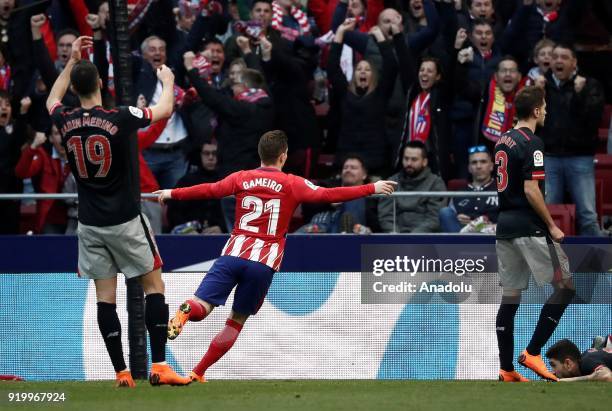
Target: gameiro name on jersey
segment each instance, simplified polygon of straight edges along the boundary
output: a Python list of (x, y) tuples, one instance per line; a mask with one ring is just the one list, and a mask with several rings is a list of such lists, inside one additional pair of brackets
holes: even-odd
[(277, 271), (280, 266), (284, 252), (286, 236), (291, 218), (298, 205), (303, 202), (343, 202), (373, 194), (375, 189), (373, 184), (350, 187), (325, 188), (317, 186), (302, 177), (284, 173), (276, 168), (262, 167), (252, 170), (235, 172), (217, 183), (196, 185), (191, 187), (172, 189), (171, 194), (172, 199), (183, 200), (191, 200), (211, 198), (220, 198), (231, 195), (236, 195), (236, 212), (234, 228), (229, 239), (223, 249), (222, 254), (260, 262)]
[(138, 152), (136, 130), (150, 125), (152, 111), (148, 108), (142, 109), (124, 106), (105, 111), (100, 105), (89, 109), (79, 107), (73, 108), (57, 103), (50, 110), (51, 119), (60, 132), (70, 165), (77, 183), (78, 199), (78, 220), (83, 224), (100, 227), (121, 224), (135, 218), (140, 212), (140, 193)]
[(497, 142), (495, 148), (495, 170), (497, 177), (497, 186), (499, 201), (499, 213), (496, 232), (496, 238), (503, 239), (522, 237), (540, 237), (548, 235), (548, 230), (546, 225), (530, 204), (524, 190), (524, 181), (529, 180), (537, 180), (541, 191), (544, 196), (544, 181), (545, 177), (544, 164), (544, 145), (541, 139), (526, 128), (508, 130)]

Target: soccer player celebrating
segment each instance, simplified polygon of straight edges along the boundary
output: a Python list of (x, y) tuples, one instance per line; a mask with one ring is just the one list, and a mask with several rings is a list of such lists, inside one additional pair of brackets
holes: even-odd
[(157, 191), (160, 203), (169, 200), (198, 200), (212, 198), (220, 198), (234, 194), (236, 198), (236, 216), (234, 229), (222, 252), (202, 281), (193, 298), (182, 304), (174, 317), (168, 324), (168, 338), (173, 339), (178, 336), (187, 321), (201, 321), (217, 306), (224, 305), (232, 289), (236, 287), (232, 310), (224, 328), (214, 337), (207, 352), (190, 374), (192, 381), (204, 382), (204, 372), (216, 362), (232, 347), (249, 316), (257, 313), (264, 300), (275, 272), (279, 270), (283, 255), (289, 223), (295, 209), (301, 202), (343, 202), (374, 194), (391, 194), (396, 183), (388, 181), (379, 181), (373, 184), (348, 187), (326, 188), (319, 187), (307, 180), (281, 171), (287, 159), (287, 138), (284, 132), (276, 130), (265, 133), (260, 139), (258, 146), (261, 167), (253, 170), (235, 172), (217, 183), (196, 185), (191, 187)]
[(612, 348), (605, 347), (599, 348), (592, 348), (581, 354), (577, 346), (571, 341), (567, 339), (563, 339), (551, 346), (546, 353), (546, 357), (548, 358), (556, 376), (563, 382), (590, 381), (603, 381), (612, 382)]
[(533, 86), (524, 88), (516, 96), (515, 105), (518, 122), (514, 128), (502, 136), (495, 146), (495, 161), (500, 213), (498, 219), (496, 238), (500, 283), (503, 289), (501, 303), (496, 320), (496, 329), (499, 351), (500, 365), (499, 380), (507, 382), (520, 382), (528, 380), (514, 370), (512, 358), (514, 350), (513, 332), (515, 315), (519, 307), (522, 290), (527, 289), (531, 273), (539, 286), (551, 282), (555, 290), (544, 305), (531, 340), (518, 359), (519, 364), (531, 369), (542, 378), (554, 381), (559, 379), (548, 370), (541, 356), (541, 349), (553, 333), (563, 313), (575, 294), (570, 272), (568, 259), (559, 244), (565, 235), (555, 224), (546, 206), (543, 195), (544, 189), (544, 146), (542, 140), (534, 134), (536, 127), (543, 125), (546, 114), (545, 94), (542, 88)]
[[(157, 75), (164, 87), (158, 103), (150, 108), (122, 107), (106, 110), (101, 107), (101, 81), (96, 67), (89, 60), (81, 60), (81, 50), (93, 46), (91, 37), (80, 37), (73, 43), (71, 57), (50, 91), (46, 104), (53, 121), (59, 130), (77, 183), (78, 193), (78, 243), (79, 247), (78, 270), (80, 276), (93, 279), (96, 287), (98, 324), (116, 374), (116, 385), (122, 387), (135, 387), (134, 382), (124, 360), (121, 339), (121, 327), (116, 310), (116, 291), (117, 273), (121, 272), (128, 278), (139, 278), (146, 294), (145, 319), (150, 338), (152, 365), (150, 376), (151, 384), (187, 385), (191, 379), (177, 375), (165, 361), (166, 325), (169, 315), (164, 296), (164, 285), (161, 275), (161, 262), (148, 219), (140, 212), (139, 168), (136, 130), (171, 115), (173, 107), (174, 74), (164, 65), (157, 70)], [(75, 108), (65, 107), (61, 102), (69, 86), (78, 95), (81, 105)]]

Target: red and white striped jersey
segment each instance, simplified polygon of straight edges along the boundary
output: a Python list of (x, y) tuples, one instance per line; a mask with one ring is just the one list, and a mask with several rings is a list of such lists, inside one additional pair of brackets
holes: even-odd
[(236, 207), (234, 228), (228, 241), (222, 251), (222, 255), (229, 255), (260, 262), (278, 271), (283, 257), (287, 231), (292, 215), (299, 204), (303, 202), (343, 202), (373, 194), (375, 190), (373, 184), (350, 187), (325, 188), (317, 186), (302, 177), (284, 173), (276, 168), (270, 167), (262, 167), (257, 169), (235, 172), (218, 182), (210, 184), (202, 184), (190, 187), (173, 189), (171, 193), (173, 200), (194, 200), (225, 197), (231, 195), (236, 195)]

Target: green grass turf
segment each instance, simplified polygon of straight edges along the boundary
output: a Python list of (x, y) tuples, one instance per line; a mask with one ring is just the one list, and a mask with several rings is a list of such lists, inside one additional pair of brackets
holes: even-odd
[[(495, 381), (438, 381), (358, 380), (342, 381), (332, 380), (264, 381), (260, 380), (240, 381), (217, 380), (202, 384), (195, 384), (185, 387), (152, 387), (145, 381), (138, 381), (136, 389), (114, 389), (111, 381), (91, 382), (0, 382), (0, 410), (51, 409), (96, 411), (97, 410), (145, 411), (226, 410), (371, 410), (377, 411), (394, 410), (464, 410), (477, 411), (481, 410), (546, 411), (579, 410), (584, 411), (605, 409), (612, 401), (612, 383), (554, 383), (538, 382), (518, 384), (502, 384)], [(8, 403), (8, 392), (64, 392), (66, 401), (58, 404), (46, 403)]]

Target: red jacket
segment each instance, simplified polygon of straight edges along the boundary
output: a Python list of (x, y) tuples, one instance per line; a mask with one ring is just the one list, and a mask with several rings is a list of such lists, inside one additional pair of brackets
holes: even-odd
[(161, 134), (166, 126), (168, 119), (164, 119), (151, 124), (148, 128), (139, 130), (137, 134), (138, 136), (139, 161), (140, 179), (140, 187), (141, 193), (150, 193), (159, 189), (159, 185), (155, 177), (148, 166), (141, 152), (146, 149), (154, 143)]
[[(32, 148), (28, 146), (22, 152), (19, 160), (15, 168), (15, 175), (21, 179), (32, 178), (36, 192), (41, 193), (61, 193), (65, 178), (70, 174), (70, 169), (67, 163), (62, 167), (62, 160), (53, 158), (43, 147)], [(65, 223), (67, 218), (66, 213), (66, 206), (62, 201), (50, 200), (38, 200), (37, 205), (36, 226), (35, 228), (37, 233), (41, 232), (53, 207), (53, 213), (52, 217), (55, 223)]]

